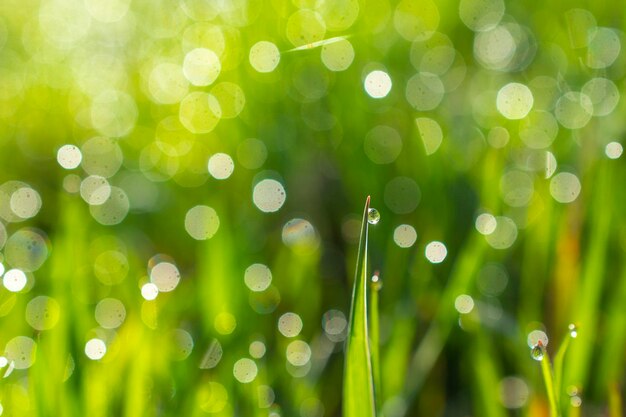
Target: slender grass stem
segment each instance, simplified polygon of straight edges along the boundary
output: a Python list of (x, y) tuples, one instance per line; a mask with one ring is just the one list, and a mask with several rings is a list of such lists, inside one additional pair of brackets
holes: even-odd
[(541, 343), (540, 347), (542, 351), (543, 356), (541, 362), (541, 366), (542, 374), (546, 388), (546, 392), (549, 400), (550, 408), (550, 413), (551, 417), (560, 417), (561, 415), (559, 409), (555, 390), (555, 386), (553, 374), (549, 356), (547, 351), (545, 347)]
[(569, 347), (571, 338), (568, 333), (563, 341), (556, 354), (554, 360), (553, 364), (554, 372), (554, 383), (555, 399), (558, 407), (560, 411), (563, 405), (561, 401), (562, 395), (563, 364), (565, 355)]
[(380, 356), (379, 345), (380, 341), (379, 322), (379, 292), (383, 286), (378, 271), (376, 271), (372, 277), (370, 299), (370, 349), (372, 360), (372, 366), (375, 397), (379, 403), (381, 397), (380, 386), (381, 388), (380, 365)]

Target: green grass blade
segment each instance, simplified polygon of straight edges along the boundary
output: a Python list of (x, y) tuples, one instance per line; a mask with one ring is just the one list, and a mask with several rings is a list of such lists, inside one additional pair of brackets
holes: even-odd
[(569, 330), (559, 348), (555, 356), (553, 364), (554, 368), (554, 387), (557, 405), (559, 408), (559, 410), (562, 410), (564, 405), (563, 402), (563, 389), (562, 385), (563, 371), (563, 366), (565, 355), (568, 349), (570, 344), (571, 334), (571, 330)]
[(560, 410), (557, 405), (558, 404), (556, 395), (555, 391), (554, 376), (553, 378), (552, 368), (547, 350), (542, 344), (540, 347), (543, 353), (543, 357), (541, 361), (541, 366), (542, 374), (546, 388), (546, 393), (548, 397), (550, 406), (550, 413), (551, 417), (560, 417)]
[(374, 387), (368, 329), (367, 306), (367, 253), (368, 225), (367, 218), (370, 200), (369, 195), (366, 200), (362, 223), (352, 300), (347, 341), (346, 340), (343, 388), (343, 417), (375, 417)]
[(372, 362), (373, 378), (375, 390), (375, 397), (379, 402), (381, 399), (380, 357), (379, 348), (380, 341), (379, 320), (379, 292), (382, 287), (382, 282), (378, 272), (375, 272), (371, 281), (370, 306), (370, 338), (371, 346), (370, 346)]

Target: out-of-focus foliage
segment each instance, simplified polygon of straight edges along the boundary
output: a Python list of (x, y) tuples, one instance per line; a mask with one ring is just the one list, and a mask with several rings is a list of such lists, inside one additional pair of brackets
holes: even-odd
[(559, 409), (566, 415), (602, 415), (607, 407), (617, 411), (623, 393), (626, 328), (625, 224), (621, 211), (625, 198), (621, 140), (625, 132), (623, 27), (625, 8), (610, 2), (547, 1), (540, 4), (494, 0), (435, 1), (431, 0), (1, 0), (0, 5), (0, 365), (0, 402), (3, 415), (124, 416), (340, 416), (343, 358), (363, 199), (369, 194), (382, 219), (370, 229), (369, 253), (371, 269), (381, 271), (377, 402), (383, 416), (538, 416), (549, 412), (539, 364), (528, 353), (539, 343), (552, 355), (574, 322), (578, 336), (564, 357)]

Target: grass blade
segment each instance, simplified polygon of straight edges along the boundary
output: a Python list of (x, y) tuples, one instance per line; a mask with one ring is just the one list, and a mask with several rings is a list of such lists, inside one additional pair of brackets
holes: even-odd
[(371, 282), (370, 305), (370, 347), (372, 362), (373, 377), (374, 385), (375, 399), (381, 402), (380, 380), (380, 357), (379, 348), (380, 344), (379, 317), (379, 311), (378, 304), (379, 292), (382, 287), (382, 282), (378, 271), (376, 271), (372, 277)]
[(550, 417), (559, 417), (561, 416), (556, 394), (555, 389), (554, 379), (552, 371), (552, 367), (548, 353), (545, 347), (541, 344), (538, 345), (542, 352), (541, 366), (542, 374), (544, 381), (546, 389), (546, 393), (549, 401), (550, 407)]
[(571, 338), (576, 336), (577, 333), (572, 333), (575, 328), (570, 325), (569, 330), (559, 348), (556, 354), (553, 362), (554, 372), (554, 387), (557, 405), (559, 408), (559, 410), (562, 410), (564, 405), (562, 400), (564, 397), (562, 396), (563, 392), (562, 382), (563, 374), (563, 367), (565, 355), (569, 347)]
[(369, 343), (367, 309), (367, 255), (368, 223), (367, 219), (370, 200), (368, 195), (365, 205), (358, 252), (349, 323), (348, 336), (346, 341), (343, 388), (343, 417), (375, 417), (374, 385), (373, 381), (371, 355)]

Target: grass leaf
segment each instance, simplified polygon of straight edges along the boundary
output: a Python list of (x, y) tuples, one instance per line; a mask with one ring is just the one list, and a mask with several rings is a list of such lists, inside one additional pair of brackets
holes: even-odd
[(571, 338), (570, 333), (565, 335), (564, 339), (559, 348), (554, 358), (553, 364), (554, 372), (554, 393), (557, 406), (561, 411), (564, 405), (562, 399), (563, 389), (562, 384), (563, 372), (563, 368), (565, 355), (569, 347)]
[(348, 333), (345, 350), (344, 378), (343, 383), (343, 417), (375, 417), (375, 410), (374, 387), (372, 369), (372, 362), (369, 343), (367, 309), (367, 255), (368, 223), (367, 219), (370, 200), (369, 195), (366, 200), (363, 216), (352, 299)]
[(371, 290), (370, 297), (370, 316), (369, 314), (370, 324), (369, 328), (370, 332), (370, 347), (374, 388), (375, 399), (381, 402), (381, 393), (380, 356), (379, 350), (380, 342), (379, 319), (379, 292), (382, 287), (382, 281), (377, 270), (372, 277), (370, 285)]
[(542, 351), (543, 356), (540, 362), (541, 366), (542, 374), (546, 389), (546, 393), (549, 401), (550, 407), (550, 417), (559, 417), (561, 416), (556, 394), (555, 389), (554, 379), (553, 372), (549, 356), (545, 347), (541, 343), (539, 346)]

